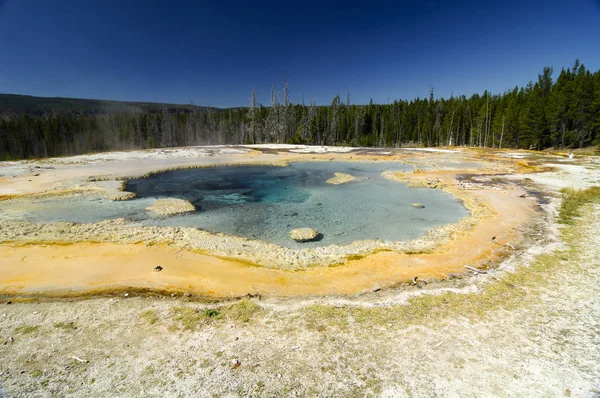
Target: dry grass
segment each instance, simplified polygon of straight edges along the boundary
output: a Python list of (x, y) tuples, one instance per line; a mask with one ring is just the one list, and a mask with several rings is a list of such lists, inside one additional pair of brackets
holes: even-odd
[(261, 311), (261, 307), (255, 303), (248, 299), (242, 299), (233, 304), (224, 306), (219, 309), (228, 320), (247, 323), (257, 314)]
[(77, 327), (74, 322), (58, 322), (53, 325), (54, 327), (55, 328), (60, 329), (64, 331), (73, 331), (77, 329)]
[(577, 190), (570, 188), (561, 189), (563, 196), (559, 214), (559, 223), (572, 225), (576, 218), (580, 216), (580, 210), (583, 205), (590, 202), (600, 199), (600, 187), (596, 186), (585, 190)]
[(26, 335), (29, 334), (35, 334), (39, 333), (40, 329), (40, 326), (36, 325), (23, 325), (15, 328), (14, 331), (15, 333), (20, 334)]
[(566, 156), (570, 153), (573, 153), (577, 155), (590, 156), (596, 156), (600, 155), (600, 145), (595, 145), (597, 146), (592, 146), (584, 148), (580, 148), (570, 149), (566, 148), (555, 150), (547, 150), (548, 153), (559, 155)]
[(158, 322), (159, 320), (158, 314), (156, 310), (149, 309), (144, 311), (140, 314), (140, 316), (147, 324), (152, 325)]
[(237, 323), (245, 323), (250, 322), (257, 313), (261, 310), (260, 306), (248, 299), (242, 299), (233, 304), (226, 305), (209, 308), (177, 307), (171, 308), (171, 313), (175, 321), (179, 323), (184, 330), (195, 330), (202, 325), (208, 324), (212, 322), (226, 320)]
[(427, 294), (409, 299), (407, 304), (373, 308), (335, 307), (327, 305), (313, 305), (305, 308), (305, 317), (308, 328), (316, 330), (323, 330), (329, 326), (345, 329), (349, 324), (354, 323), (369, 325), (385, 325), (389, 324), (402, 325), (427, 324), (431, 321), (437, 321), (441, 319), (461, 317), (474, 321), (483, 319), (495, 310), (510, 310), (526, 304), (531, 294), (531, 290), (545, 285), (547, 281), (547, 274), (560, 263), (560, 259), (566, 255), (563, 251), (540, 256), (533, 265), (510, 274), (495, 282), (487, 284), (481, 293), (465, 294), (449, 292), (438, 294)]

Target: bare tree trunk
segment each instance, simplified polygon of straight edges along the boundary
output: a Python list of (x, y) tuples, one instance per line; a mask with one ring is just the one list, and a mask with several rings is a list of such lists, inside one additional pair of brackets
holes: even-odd
[(453, 120), (456, 108), (454, 108), (452, 114), (451, 121), (448, 132), (449, 140), (449, 144), (447, 145), (451, 146), (453, 145), (452, 134), (452, 132)]
[(502, 124), (502, 129), (499, 145), (500, 150), (502, 147), (503, 136), (504, 132), (505, 118), (503, 115)]

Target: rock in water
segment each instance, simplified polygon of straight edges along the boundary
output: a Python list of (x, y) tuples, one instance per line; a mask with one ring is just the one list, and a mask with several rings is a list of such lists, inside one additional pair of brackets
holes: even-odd
[(326, 181), (328, 184), (332, 184), (337, 185), (342, 184), (356, 180), (356, 177), (353, 176), (348, 174), (343, 173), (335, 172), (335, 177), (331, 178)]
[(317, 230), (310, 228), (298, 228), (290, 231), (290, 238), (298, 242), (308, 242), (316, 239), (319, 234)]
[(420, 209), (424, 208), (425, 206), (420, 203), (411, 203), (411, 206), (415, 208)]
[(189, 201), (181, 199), (170, 198), (166, 199), (162, 199), (155, 201), (153, 205), (144, 209), (158, 216), (168, 216), (196, 211), (196, 207)]

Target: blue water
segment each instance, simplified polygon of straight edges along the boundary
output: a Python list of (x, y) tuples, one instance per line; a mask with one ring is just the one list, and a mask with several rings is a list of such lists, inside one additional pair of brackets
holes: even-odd
[[(268, 166), (245, 166), (192, 169), (167, 172), (128, 182), (126, 190), (137, 193), (137, 198), (129, 201), (117, 202), (99, 199), (77, 198), (67, 201), (55, 199), (41, 200), (30, 204), (24, 209), (22, 204), (11, 209), (11, 205), (0, 205), (0, 218), (20, 218), (38, 222), (62, 221), (95, 222), (113, 218), (124, 217), (139, 225), (194, 227), (209, 231), (267, 241), (293, 248), (321, 246), (333, 244), (347, 244), (357, 240), (370, 239), (393, 241), (410, 240), (421, 236), (434, 227), (455, 222), (469, 214), (457, 199), (443, 192), (426, 188), (408, 188), (404, 184), (382, 178), (381, 173), (386, 170), (409, 171), (413, 168), (399, 163), (385, 162), (333, 162), (298, 162), (286, 167)], [(167, 197), (186, 199), (197, 206), (198, 212), (166, 218), (151, 217), (144, 209), (158, 199)], [(289, 238), (289, 230), (302, 227), (316, 228), (323, 236), (320, 241), (298, 244)], [(326, 180), (333, 177), (335, 172), (342, 172), (356, 176), (358, 180), (340, 185), (327, 184)], [(425, 205), (425, 209), (415, 209), (411, 205), (414, 201)]]

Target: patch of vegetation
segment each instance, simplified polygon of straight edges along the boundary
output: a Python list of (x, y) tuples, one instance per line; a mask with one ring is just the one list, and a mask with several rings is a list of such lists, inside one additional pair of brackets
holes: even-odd
[(559, 213), (559, 222), (563, 224), (573, 225), (576, 218), (581, 216), (580, 209), (587, 203), (600, 199), (600, 187), (596, 186), (585, 190), (577, 190), (570, 188), (565, 188), (561, 190), (562, 194), (562, 201)]
[(260, 306), (248, 299), (242, 299), (233, 304), (210, 308), (175, 307), (170, 310), (176, 321), (180, 322), (184, 330), (195, 330), (200, 324), (207, 324), (214, 321), (227, 320), (235, 322), (248, 322), (261, 310)]
[(23, 325), (15, 328), (14, 331), (16, 333), (25, 335), (29, 334), (38, 333), (40, 329), (40, 325)]
[(204, 311), (205, 316), (208, 318), (215, 318), (220, 316), (220, 314), (219, 310), (212, 308)]
[(171, 308), (171, 312), (174, 316), (176, 321), (180, 322), (184, 330), (195, 330), (199, 324), (205, 321), (207, 317), (205, 315), (203, 311), (189, 307), (175, 307)]
[(53, 325), (55, 328), (60, 329), (66, 331), (72, 331), (77, 329), (77, 326), (73, 323), (75, 322), (58, 322)]
[(233, 304), (221, 307), (222, 312), (226, 318), (232, 321), (244, 322), (248, 322), (261, 310), (260, 306), (248, 299), (242, 299)]
[(325, 331), (326, 326), (335, 326), (341, 328), (346, 328), (348, 325), (348, 316), (351, 309), (343, 307), (335, 307), (330, 305), (314, 304), (305, 308), (306, 319), (308, 328), (319, 331)]
[(42, 371), (38, 369), (35, 369), (31, 371), (31, 376), (35, 378), (37, 378), (43, 375), (43, 373)]
[(159, 321), (159, 317), (157, 311), (152, 309), (150, 309), (142, 312), (140, 315), (141, 318), (150, 325), (152, 325), (158, 322)]
[(600, 155), (600, 145), (597, 145), (596, 141), (600, 142), (600, 138), (598, 138), (591, 143), (595, 145), (593, 145), (588, 147), (571, 149), (565, 148), (557, 150), (549, 150), (549, 153), (559, 155), (566, 156), (570, 153), (573, 153), (577, 155), (590, 156), (596, 156)]

